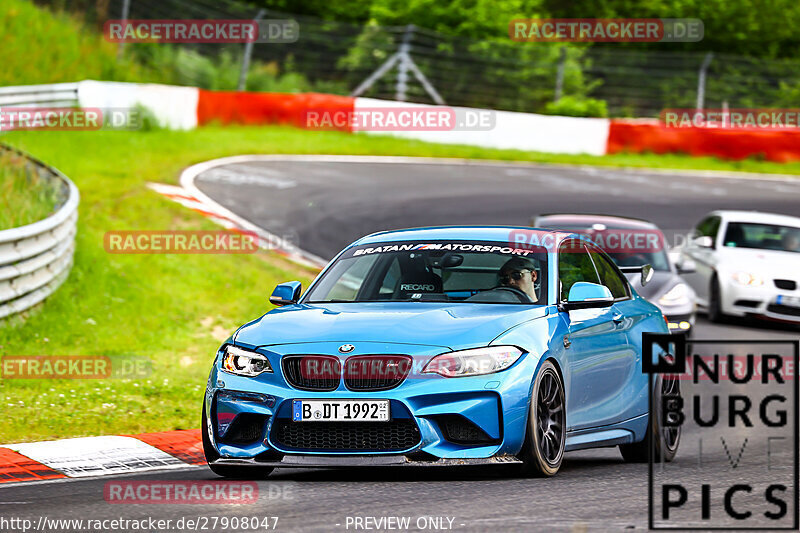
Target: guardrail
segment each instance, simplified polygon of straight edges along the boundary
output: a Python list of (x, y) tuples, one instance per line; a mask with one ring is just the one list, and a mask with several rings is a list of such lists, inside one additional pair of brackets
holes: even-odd
[(21, 106), (28, 107), (78, 107), (78, 83), (60, 83), (57, 84), (5, 87), (0, 87), (0, 108)]
[(25, 310), (38, 303), (54, 292), (67, 277), (72, 265), (78, 214), (79, 194), (77, 187), (61, 172), (13, 148), (0, 144), (0, 152), (11, 151), (23, 156), (28, 162), (31, 170), (46, 179), (61, 181), (61, 201), (55, 213), (43, 220), (24, 226), (0, 231), (0, 318)]

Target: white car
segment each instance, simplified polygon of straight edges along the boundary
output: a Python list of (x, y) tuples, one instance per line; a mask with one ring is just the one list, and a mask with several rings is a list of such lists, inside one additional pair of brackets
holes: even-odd
[(721, 211), (711, 212), (696, 226), (681, 249), (678, 264), (689, 263), (695, 267), (695, 271), (682, 276), (695, 291), (699, 307), (707, 310), (710, 321), (721, 321), (727, 316), (757, 316), (800, 324), (800, 218), (782, 215), (747, 211)]

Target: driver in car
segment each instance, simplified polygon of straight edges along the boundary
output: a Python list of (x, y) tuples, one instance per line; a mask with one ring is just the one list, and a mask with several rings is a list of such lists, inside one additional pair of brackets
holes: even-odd
[(532, 303), (536, 303), (538, 299), (536, 293), (534, 285), (537, 278), (537, 272), (536, 265), (532, 260), (522, 257), (513, 257), (503, 264), (499, 272), (501, 286), (511, 288), (520, 291), (529, 297)]
[(800, 230), (794, 230), (786, 233), (782, 239), (782, 243), (785, 250), (790, 251), (796, 252), (800, 252)]

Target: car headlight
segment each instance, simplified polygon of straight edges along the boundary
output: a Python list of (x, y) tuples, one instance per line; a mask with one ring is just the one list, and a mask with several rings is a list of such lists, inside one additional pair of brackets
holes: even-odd
[(743, 271), (739, 271), (732, 274), (732, 279), (736, 282), (741, 285), (748, 286), (760, 286), (764, 284), (764, 281), (762, 277), (756, 274), (748, 272)]
[(265, 372), (272, 373), (272, 368), (267, 358), (260, 354), (230, 345), (227, 345), (223, 353), (222, 360), (222, 370), (229, 373), (242, 376), (253, 377)]
[(686, 284), (682, 283), (678, 283), (658, 299), (658, 303), (665, 306), (671, 306), (682, 305), (690, 303), (689, 296), (689, 290)]
[(491, 346), (489, 347), (450, 352), (436, 356), (425, 366), (422, 373), (435, 373), (447, 377), (460, 377), (490, 374), (504, 370), (512, 365), (524, 352), (515, 346)]

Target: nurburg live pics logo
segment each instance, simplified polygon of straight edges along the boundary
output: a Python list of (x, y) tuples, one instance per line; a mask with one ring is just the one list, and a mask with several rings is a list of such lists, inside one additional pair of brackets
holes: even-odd
[[(676, 428), (681, 430), (676, 458), (668, 464), (656, 456), (657, 450), (652, 440), (649, 447), (648, 490), (648, 521), (650, 530), (796, 530), (800, 525), (800, 505), (798, 501), (800, 438), (798, 423), (798, 361), (800, 357), (800, 340), (693, 340), (682, 334), (643, 333), (642, 371), (648, 374), (649, 388), (666, 383), (660, 395), (650, 394), (649, 420), (659, 422), (660, 438)], [(679, 380), (680, 387), (671, 387), (668, 380)]]

